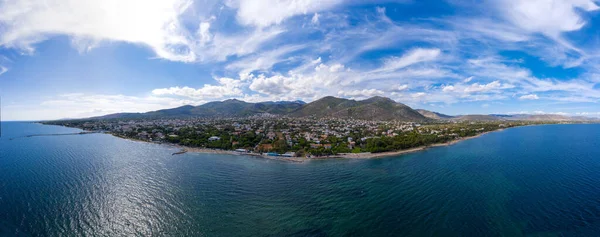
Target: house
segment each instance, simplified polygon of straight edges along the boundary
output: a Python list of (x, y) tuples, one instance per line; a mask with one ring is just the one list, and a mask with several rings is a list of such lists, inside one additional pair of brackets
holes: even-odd
[(216, 141), (220, 140), (220, 137), (216, 136), (211, 136), (213, 137), (208, 138), (208, 141)]
[(326, 149), (331, 149), (332, 147), (332, 145), (330, 144), (325, 144), (322, 146)]
[(310, 147), (314, 149), (316, 149), (324, 146), (321, 144), (310, 144)]
[(261, 144), (258, 146), (258, 150), (263, 151), (269, 151), (273, 149), (273, 148), (272, 144)]
[(157, 132), (153, 135), (156, 135), (154, 136), (160, 139), (164, 139), (165, 138), (164, 134), (161, 133), (161, 132)]

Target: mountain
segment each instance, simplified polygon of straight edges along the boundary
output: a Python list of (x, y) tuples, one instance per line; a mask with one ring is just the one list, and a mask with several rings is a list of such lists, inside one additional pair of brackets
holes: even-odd
[(459, 121), (494, 121), (505, 120), (502, 118), (497, 116), (491, 115), (462, 115), (460, 116), (456, 116), (452, 118), (452, 120)]
[(453, 116), (443, 114), (436, 112), (426, 110), (422, 109), (416, 109), (417, 112), (426, 117), (431, 119), (440, 120), (447, 120), (453, 118)]
[(241, 117), (254, 115), (264, 113), (302, 117), (311, 116), (320, 118), (324, 117), (347, 118), (370, 120), (390, 120), (423, 121), (428, 119), (411, 108), (405, 105), (384, 97), (374, 97), (369, 99), (358, 101), (328, 96), (307, 104), (301, 101), (284, 101), (270, 102), (250, 103), (234, 99), (222, 101), (211, 102), (198, 106), (192, 106), (188, 105), (176, 108), (160, 110), (143, 113), (120, 113), (91, 118), (94, 119), (124, 119), (147, 118), (178, 117)]
[(489, 115), (469, 115), (457, 116), (451, 119), (457, 121), (531, 121), (538, 122), (547, 121), (556, 122), (577, 121), (581, 122), (598, 121), (598, 119), (591, 118), (578, 116), (571, 116), (555, 114), (498, 114), (491, 114)]
[(297, 109), (303, 105), (303, 102), (289, 102), (285, 101), (271, 102), (249, 103), (231, 98), (230, 100), (211, 102), (198, 106), (192, 109), (192, 114), (202, 117), (235, 117), (256, 115), (261, 113), (280, 114), (286, 114)]
[(212, 102), (197, 106), (188, 105), (170, 109), (166, 109), (142, 113), (119, 113), (90, 118), (93, 119), (129, 119), (175, 117), (238, 117), (249, 116), (263, 113), (278, 114), (286, 114), (296, 110), (305, 104), (303, 101), (296, 101), (290, 102), (286, 101), (270, 102), (250, 103), (234, 99)]
[(513, 115), (496, 115), (498, 116), (502, 116), (505, 120), (509, 120), (532, 121), (553, 121), (557, 122), (572, 121), (587, 121), (591, 120), (590, 118), (580, 117), (573, 117), (564, 115), (554, 114), (515, 114)]
[(388, 98), (376, 96), (365, 100), (353, 100), (328, 96), (307, 104), (302, 101), (271, 101), (255, 103), (250, 103), (234, 99), (211, 102), (197, 106), (188, 105), (170, 109), (166, 109), (142, 113), (119, 113), (90, 118), (91, 119), (116, 119), (171, 118), (200, 117), (205, 118), (228, 117), (243, 117), (266, 113), (278, 115), (286, 115), (294, 117), (311, 117), (322, 118), (326, 117), (347, 119), (378, 120), (421, 121), (431, 120), (472, 121), (552, 121), (556, 122), (571, 121), (600, 121), (599, 119), (595, 119), (583, 117), (572, 117), (563, 115), (551, 114), (499, 114), (479, 115), (475, 114), (467, 115), (451, 116), (431, 111), (419, 109), (415, 110), (401, 103), (396, 102)]
[(394, 101), (388, 98), (376, 96), (368, 99), (359, 101), (328, 96), (312, 102), (305, 105), (290, 114), (291, 116), (302, 117), (311, 116), (319, 118), (328, 117), (339, 118), (371, 120), (392, 120), (415, 121), (423, 121), (428, 119), (408, 106)]

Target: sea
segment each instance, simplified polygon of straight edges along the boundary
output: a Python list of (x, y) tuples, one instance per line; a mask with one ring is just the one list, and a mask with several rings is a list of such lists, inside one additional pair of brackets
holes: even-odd
[(449, 146), (433, 148), (420, 152), (378, 159), (331, 159), (296, 163), (245, 156), (213, 154), (197, 154), (171, 155), (179, 149), (163, 145), (120, 139), (107, 134), (26, 137), (30, 135), (76, 133), (82, 130), (34, 123), (3, 122), (0, 140), (0, 236), (600, 236), (600, 125), (548, 125), (519, 127), (491, 133)]

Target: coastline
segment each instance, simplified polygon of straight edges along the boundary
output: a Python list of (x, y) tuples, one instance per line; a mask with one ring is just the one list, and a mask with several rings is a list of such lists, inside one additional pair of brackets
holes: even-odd
[(181, 149), (187, 153), (193, 153), (216, 154), (234, 155), (243, 156), (248, 156), (264, 158), (264, 159), (279, 160), (299, 163), (311, 160), (306, 158), (300, 157), (292, 157), (272, 156), (264, 155), (259, 153), (245, 152), (240, 152), (229, 150), (212, 149), (208, 148), (189, 147), (180, 145), (171, 145)]
[[(467, 140), (477, 138), (486, 134), (505, 130), (511, 128), (503, 128), (495, 130), (481, 133), (474, 136), (460, 138), (458, 139), (443, 143), (437, 143), (425, 146), (416, 147), (402, 150), (376, 153), (365, 152), (363, 153), (344, 153), (335, 155), (309, 158), (303, 157), (288, 157), (264, 155), (260, 153), (246, 152), (247, 153), (230, 150), (225, 150), (185, 146), (176, 144), (160, 142), (156, 142), (140, 140), (133, 138), (121, 136), (106, 131), (105, 134), (109, 134), (115, 137), (132, 141), (158, 144), (181, 149), (180, 151), (172, 154), (173, 155), (188, 153), (218, 154), (227, 155), (249, 156), (273, 160), (286, 161), (288, 162), (301, 163), (313, 160), (340, 159), (369, 159), (384, 158), (422, 151), (426, 150), (430, 148), (448, 146)], [(526, 126), (537, 126), (535, 125), (523, 125)], [(516, 126), (520, 128), (524, 126)]]
[[(385, 152), (375, 153), (348, 153), (327, 157), (324, 159), (332, 158), (355, 159), (369, 159), (382, 158), (401, 155), (411, 153), (422, 151), (426, 150), (430, 148), (439, 147), (450, 146), (466, 140), (477, 138), (484, 135), (489, 133), (502, 131), (506, 129), (505, 128), (497, 130), (490, 131), (478, 134), (474, 136), (467, 137), (461, 138), (447, 142), (443, 143), (437, 143), (426, 146), (421, 146), (402, 150)], [(318, 157), (313, 159), (319, 159)]]
[[(441, 147), (453, 145), (466, 140), (477, 138), (486, 134), (505, 130), (505, 128), (478, 134), (474, 136), (461, 138), (443, 143), (438, 143), (425, 146), (416, 147), (397, 151), (393, 151), (376, 153), (364, 152), (366, 153), (345, 153), (336, 155), (310, 158), (300, 157), (293, 157), (271, 156), (265, 155), (258, 153), (246, 152), (248, 153), (239, 152), (231, 150), (225, 150), (205, 148), (182, 146), (183, 145), (164, 143), (156, 143), (158, 144), (165, 145), (181, 149), (181, 153), (174, 153), (173, 155), (185, 153), (221, 154), (228, 155), (250, 156), (274, 160), (286, 161), (298, 163), (301, 163), (313, 160), (340, 159), (370, 159), (383, 158), (395, 156), (422, 151), (436, 147)], [(143, 142), (148, 142), (146, 141), (138, 140), (127, 138), (126, 139)], [(120, 136), (116, 136), (120, 138), (125, 138)]]

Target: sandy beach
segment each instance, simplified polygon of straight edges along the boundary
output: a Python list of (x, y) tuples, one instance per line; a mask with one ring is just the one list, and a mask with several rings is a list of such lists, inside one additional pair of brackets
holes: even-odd
[(366, 159), (381, 158), (400, 155), (410, 153), (421, 151), (425, 150), (429, 148), (436, 147), (448, 146), (467, 140), (479, 137), (483, 135), (488, 133), (501, 131), (505, 129), (501, 129), (482, 133), (474, 136), (461, 138), (444, 143), (438, 143), (426, 146), (423, 146), (412, 148), (396, 151), (385, 152), (375, 153), (367, 153), (369, 152), (361, 153), (349, 153), (339, 154), (334, 156), (326, 157), (324, 158), (336, 158), (359, 159)]

